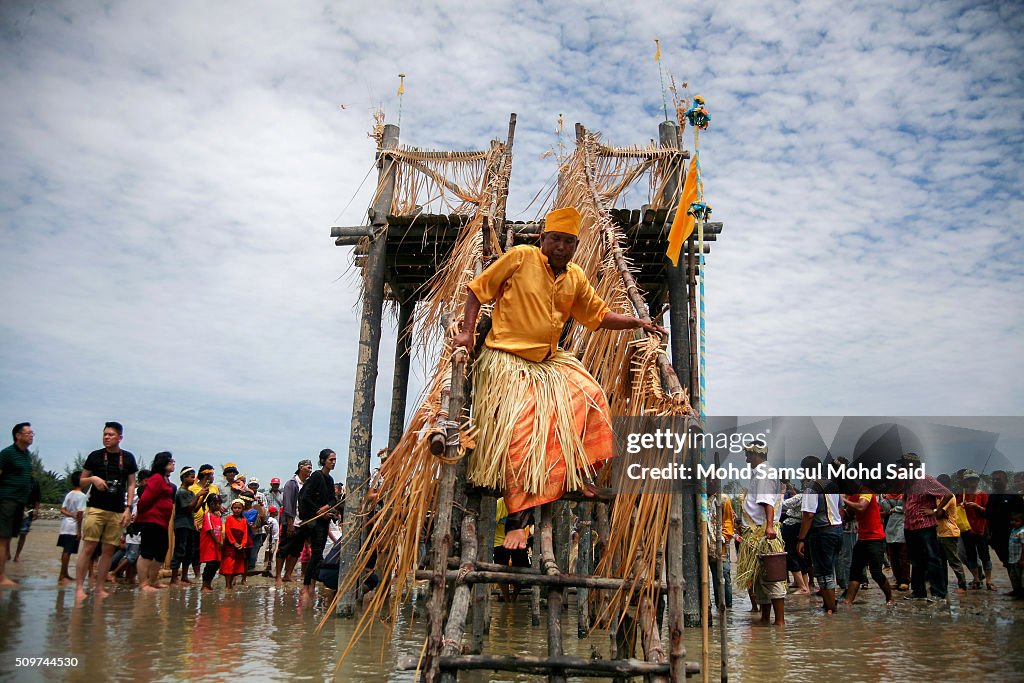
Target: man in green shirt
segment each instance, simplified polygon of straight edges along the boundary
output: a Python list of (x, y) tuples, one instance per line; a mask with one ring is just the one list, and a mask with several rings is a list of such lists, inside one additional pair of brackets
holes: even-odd
[(28, 501), (31, 489), (31, 458), (29, 450), (35, 436), (29, 422), (16, 424), (12, 430), (13, 444), (0, 452), (0, 587), (14, 587), (18, 584), (6, 576), (5, 570), (7, 559), (10, 553), (10, 542), (12, 538), (17, 537), (23, 522), (24, 507)]

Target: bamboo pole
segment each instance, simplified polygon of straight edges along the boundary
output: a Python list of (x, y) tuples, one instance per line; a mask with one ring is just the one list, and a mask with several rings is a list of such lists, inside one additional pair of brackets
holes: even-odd
[[(540, 588), (540, 584), (532, 584), (530, 600), (531, 622), (531, 627), (537, 627), (541, 625), (540, 608), (540, 601), (541, 595)], [(537, 530), (537, 524), (534, 527), (534, 547), (531, 556), (531, 569), (539, 575), (545, 575), (542, 565), (539, 536)]]
[[(384, 227), (394, 195), (396, 162), (387, 152), (397, 147), (399, 138), (399, 127), (387, 123), (384, 127), (381, 145), (378, 150), (379, 178), (378, 186), (382, 188), (375, 199), (371, 211), (376, 233), (370, 244), (363, 275), (364, 280), (358, 357), (356, 369), (346, 477), (347, 493), (342, 531), (343, 545), (339, 561), (339, 576), (347, 575), (356, 561), (356, 557), (361, 545), (361, 518), (359, 512), (363, 502), (364, 487), (370, 476), (371, 439), (384, 297), (386, 234)], [(338, 602), (338, 616), (352, 617), (357, 597), (358, 587), (341, 596)]]
[[(578, 543), (579, 547), (577, 559), (576, 574), (582, 576), (589, 576), (593, 569), (593, 553), (592, 536), (593, 502), (587, 502), (579, 504), (579, 536)], [(581, 586), (577, 588), (577, 606), (578, 638), (584, 639), (590, 632), (589, 587)]]
[(709, 683), (709, 678), (710, 638), (708, 621), (709, 613), (708, 607), (709, 599), (708, 571), (709, 567), (708, 552), (708, 530), (707, 520), (703, 515), (699, 515), (698, 521), (700, 530), (700, 567), (699, 571), (700, 581), (701, 616), (701, 645), (702, 649), (701, 670), (704, 683)]
[[(726, 586), (724, 571), (725, 553), (730, 552), (730, 539), (724, 539), (724, 516), (722, 486), (721, 481), (716, 479), (717, 484), (716, 491), (719, 514), (716, 542), (721, 544), (717, 562), (719, 591), (718, 611), (719, 615), (720, 651), (721, 665), (721, 683), (726, 683), (728, 679), (728, 645), (726, 623), (726, 612), (727, 608), (725, 596)], [(718, 451), (713, 454), (716, 473), (720, 464)]]
[[(487, 583), (478, 583), (473, 586), (472, 636), (470, 640), (469, 651), (474, 654), (482, 653), (484, 636), (489, 630), (490, 589)], [(484, 557), (490, 559), (493, 555), (493, 543), (495, 535), (496, 516), (496, 498), (492, 495), (486, 494), (481, 496), (479, 519), (477, 523), (477, 558)], [(474, 569), (481, 569), (485, 565), (498, 569), (500, 565), (482, 561), (478, 559), (474, 564)]]
[[(443, 466), (437, 505), (437, 515), (433, 523), (432, 538), (432, 557), (431, 594), (428, 602), (429, 630), (424, 673), (427, 683), (435, 683), (439, 673), (438, 659), (443, 645), (443, 617), (445, 605), (445, 573), (448, 555), (452, 545), (450, 525), (451, 521), (459, 446), (459, 424), (449, 422), (448, 434), (447, 461)], [(464, 392), (466, 379), (467, 350), (459, 346), (452, 354), (452, 370), (448, 413), (457, 420), (461, 420), (465, 402)]]
[[(547, 638), (549, 658), (557, 658), (563, 656), (561, 629), (561, 613), (563, 605), (563, 587), (559, 585), (550, 585), (548, 592), (547, 600), (548, 616), (548, 627)], [(544, 563), (545, 574), (549, 576), (559, 576), (559, 566), (555, 563), (553, 543), (552, 518), (554, 503), (546, 503), (541, 506), (541, 545)], [(556, 668), (548, 672), (548, 683), (566, 683), (565, 672)]]
[[(627, 295), (631, 303), (635, 316), (645, 322), (651, 322), (646, 303), (640, 290), (636, 283), (628, 266), (623, 250), (616, 237), (611, 231), (607, 230), (605, 236), (607, 247), (623, 280)], [(664, 354), (658, 354), (657, 363), (662, 382), (667, 393), (671, 395), (682, 394), (682, 387)], [(588, 151), (584, 165), (584, 171), (592, 200), (598, 212), (607, 213), (608, 208), (595, 187), (589, 152)], [(577, 145), (586, 145), (586, 131), (582, 124), (576, 123)], [(647, 335), (646, 331), (640, 330), (641, 334)]]
[[(461, 654), (461, 643), (464, 633), (467, 614), (469, 610), (471, 598), (471, 585), (463, 583), (455, 586), (445, 629), (441, 656), (453, 656)], [(472, 568), (478, 553), (478, 540), (476, 527), (480, 506), (479, 494), (471, 493), (466, 512), (463, 517), (461, 527), (461, 561), (462, 571), (468, 571)], [(438, 679), (443, 683), (456, 683), (456, 678), (451, 672), (442, 670)]]
[[(682, 681), (685, 675), (685, 659), (686, 651), (683, 637), (684, 629), (684, 596), (686, 583), (683, 568), (683, 517), (684, 493), (675, 491), (670, 502), (668, 536), (666, 554), (666, 562), (668, 586), (668, 624), (670, 647), (669, 658), (672, 682), (677, 683)], [(684, 445), (683, 462), (687, 460), (688, 442)]]
[(396, 447), (404, 432), (410, 368), (413, 327), (413, 315), (415, 311), (416, 301), (415, 295), (410, 295), (401, 301), (399, 309), (398, 324), (398, 337), (396, 343), (388, 447), (389, 451)]

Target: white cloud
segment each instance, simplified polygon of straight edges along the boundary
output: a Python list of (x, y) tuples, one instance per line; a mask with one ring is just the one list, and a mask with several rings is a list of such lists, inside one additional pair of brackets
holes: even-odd
[[(373, 181), (345, 208), (373, 161), (369, 111), (381, 102), (397, 121), (397, 72), (409, 74), (402, 114), (402, 141), (427, 147), (478, 148), (505, 134), (508, 112), (519, 113), (510, 216), (533, 216), (527, 205), (554, 169), (540, 154), (554, 147), (557, 116), (584, 123), (618, 145), (655, 138), (662, 105), (652, 39), (661, 38), (665, 68), (707, 99), (714, 121), (701, 140), (708, 198), (727, 227), (708, 262), (708, 409), (717, 413), (1020, 413), (1024, 405), (1020, 356), (1022, 275), (1022, 13), (1017, 5), (974, 7), (964, 3), (804, 4), (780, 2), (723, 3), (711, 8), (530, 3), (376, 3), (373, 13), (332, 5), (148, 4), (42, 6), (5, 4), (0, 11), (0, 131), (0, 234), (4, 339), (2, 415), (35, 420), (42, 454), (53, 467), (96, 445), (100, 422), (119, 417), (140, 455), (170, 447), (183, 459), (248, 462), (262, 479), (290, 470), (291, 462), (328, 444), (346, 452), (359, 313), (346, 250), (333, 247), (327, 229), (361, 222)], [(393, 340), (385, 334), (374, 443), (385, 439)]]

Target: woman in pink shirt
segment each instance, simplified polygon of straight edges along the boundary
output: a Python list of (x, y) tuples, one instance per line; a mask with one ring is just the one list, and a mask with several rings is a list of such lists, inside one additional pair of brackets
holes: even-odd
[(175, 468), (175, 462), (170, 452), (159, 452), (154, 458), (152, 465), (152, 474), (148, 479), (138, 501), (136, 517), (134, 523), (141, 534), (140, 552), (137, 566), (141, 591), (151, 592), (167, 587), (159, 582), (159, 572), (169, 550), (169, 539), (168, 528), (173, 509), (173, 499), (174, 491), (169, 479)]

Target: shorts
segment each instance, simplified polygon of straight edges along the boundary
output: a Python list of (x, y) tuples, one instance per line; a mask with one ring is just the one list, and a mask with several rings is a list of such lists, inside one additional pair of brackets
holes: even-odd
[(139, 554), (140, 558), (161, 563), (165, 562), (169, 547), (169, 536), (167, 526), (157, 523), (148, 522), (136, 524), (141, 533), (141, 540)]
[(64, 550), (67, 554), (77, 554), (79, 547), (79, 539), (77, 538), (77, 534), (59, 534), (56, 545)]
[(110, 545), (116, 546), (120, 545), (123, 530), (120, 524), (124, 513), (108, 511), (93, 507), (87, 507), (82, 524), (82, 540), (92, 542), (100, 542)]
[(300, 533), (302, 527), (297, 527), (293, 533), (287, 534), (286, 527), (282, 527), (281, 532), (277, 555), (280, 558), (292, 557), (299, 558), (303, 550), (305, 541), (305, 536)]
[(23, 521), (19, 533), (19, 535), (23, 536), (27, 535), (30, 531), (33, 519), (31, 512), (23, 515)]
[(842, 543), (843, 533), (840, 526), (812, 528), (808, 537), (815, 577), (820, 589), (833, 589), (837, 588), (836, 571), (836, 560)]
[(9, 539), (18, 536), (23, 522), (24, 510), (24, 506), (13, 499), (5, 498), (0, 500), (0, 539)]
[(125, 559), (131, 564), (135, 564), (140, 556), (140, 544), (134, 543), (126, 544)]

